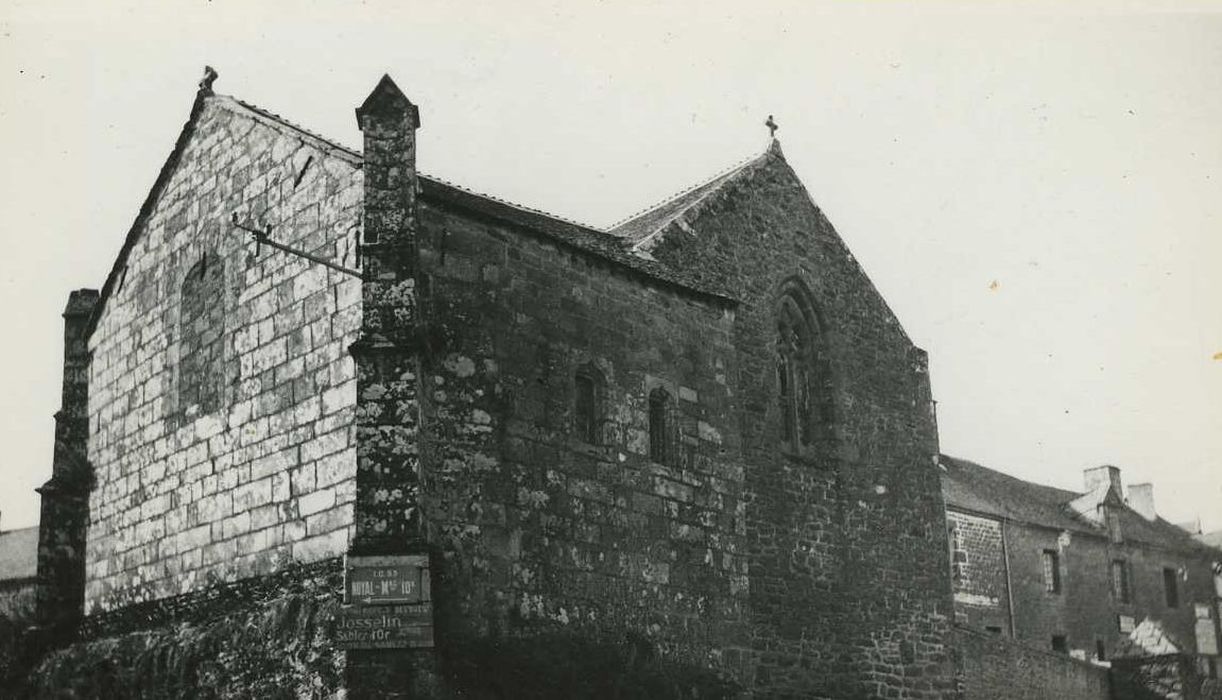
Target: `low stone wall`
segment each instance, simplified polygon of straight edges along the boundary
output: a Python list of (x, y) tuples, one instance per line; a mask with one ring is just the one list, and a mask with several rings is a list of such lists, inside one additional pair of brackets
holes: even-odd
[[(331, 645), (331, 620), (339, 603), (341, 570), (337, 559), (303, 567), (290, 568), (274, 576), (215, 586), (195, 594), (125, 608), (85, 619), (72, 640), (39, 639), (37, 633), (22, 638), (25, 653), (9, 660), (18, 665), (0, 671), (0, 697), (44, 698), (77, 697), (139, 698), (332, 697), (343, 685), (343, 655)], [(44, 653), (36, 648), (59, 647)]]
[(1062, 655), (1033, 648), (1007, 638), (957, 627), (953, 634), (960, 656), (964, 700), (1044, 700), (1048, 698), (1072, 698), (1076, 700), (1109, 700), (1108, 669)]

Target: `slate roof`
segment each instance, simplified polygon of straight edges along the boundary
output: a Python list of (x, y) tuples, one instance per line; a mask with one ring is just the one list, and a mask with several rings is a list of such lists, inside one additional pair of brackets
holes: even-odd
[(612, 226), (608, 232), (629, 242), (636, 248), (650, 248), (650, 238), (659, 233), (686, 212), (696, 207), (727, 184), (766, 160), (772, 154), (779, 153), (779, 144), (774, 140), (766, 151), (739, 164), (703, 183), (672, 196), (648, 209)]
[[(590, 254), (638, 276), (719, 303), (733, 305), (738, 302), (725, 290), (709, 282), (699, 280), (689, 272), (662, 264), (646, 254), (635, 253), (632, 248), (634, 241), (620, 233), (596, 228), (491, 196), (421, 173), (421, 195), (424, 202), (462, 210), (508, 224), (528, 233), (538, 235), (575, 250)], [(363, 158), (360, 153), (308, 130), (270, 111), (229, 96), (200, 92), (194, 101), (189, 117), (128, 233), (123, 246), (105, 282), (86, 333), (92, 333), (117, 280), (143, 228), (143, 223), (152, 212), (162, 190), (166, 185), (191, 137), (206, 102), (214, 101), (235, 112), (250, 115), (271, 126), (291, 131), (310, 140), (313, 145), (360, 168)], [(695, 189), (707, 194), (764, 156), (759, 156)], [(636, 226), (644, 227), (646, 220), (652, 221), (656, 208), (628, 221), (624, 225), (640, 220)], [(693, 190), (680, 197), (685, 203), (679, 211), (696, 204), (702, 197), (692, 197)]]
[(37, 568), (38, 526), (0, 532), (0, 581), (7, 581), (28, 579), (36, 576)]
[[(948, 507), (1065, 531), (1105, 535), (1104, 524), (1078, 515), (1071, 506), (1076, 500), (1080, 506), (1084, 501), (1099, 502), (1107, 495), (1107, 488), (1087, 494), (1029, 482), (963, 459), (941, 454), (940, 458), (943, 499)], [(1160, 518), (1150, 521), (1118, 501), (1121, 530), (1126, 541), (1212, 556), (1217, 555), (1174, 524)]]

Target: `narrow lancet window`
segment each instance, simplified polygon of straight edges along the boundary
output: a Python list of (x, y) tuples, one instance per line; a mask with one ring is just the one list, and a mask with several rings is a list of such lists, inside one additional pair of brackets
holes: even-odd
[(602, 377), (594, 368), (586, 366), (579, 369), (575, 376), (574, 419), (574, 431), (578, 438), (591, 445), (601, 444), (601, 431), (602, 423), (601, 410), (603, 387)]
[(777, 396), (779, 404), (780, 431), (783, 443), (792, 450), (803, 450), (813, 444), (816, 428), (820, 420), (819, 404), (828, 398), (818, 395), (823, 387), (818, 380), (818, 350), (813, 316), (793, 292), (784, 296), (778, 309), (776, 346), (777, 356)]
[(674, 452), (672, 436), (673, 428), (672, 422), (673, 402), (668, 392), (661, 388), (656, 388), (649, 394), (649, 448), (651, 460), (658, 463), (671, 465)]

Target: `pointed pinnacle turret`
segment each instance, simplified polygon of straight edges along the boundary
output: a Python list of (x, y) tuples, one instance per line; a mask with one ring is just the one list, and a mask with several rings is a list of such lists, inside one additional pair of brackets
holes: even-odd
[(397, 113), (405, 113), (411, 123), (411, 128), (420, 128), (419, 110), (403, 93), (388, 74), (384, 74), (378, 83), (362, 104), (355, 110), (359, 125), (366, 115), (385, 115)]

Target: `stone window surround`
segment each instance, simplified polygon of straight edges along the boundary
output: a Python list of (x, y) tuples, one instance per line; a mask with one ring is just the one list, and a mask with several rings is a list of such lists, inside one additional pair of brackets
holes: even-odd
[(828, 355), (826, 327), (806, 285), (797, 275), (781, 283), (774, 306), (776, 365), (776, 396), (778, 439), (782, 453), (789, 457), (811, 458), (834, 442), (835, 400), (836, 391)]
[(1060, 567), (1059, 554), (1056, 550), (1048, 549), (1043, 549), (1041, 553), (1041, 559), (1044, 587), (1045, 592), (1051, 595), (1059, 595), (1062, 590), (1062, 584)]
[(607, 385), (604, 373), (592, 362), (580, 364), (573, 374), (574, 380), (573, 413), (573, 432), (578, 439), (588, 444), (597, 446), (605, 443), (604, 430), (607, 419)]

